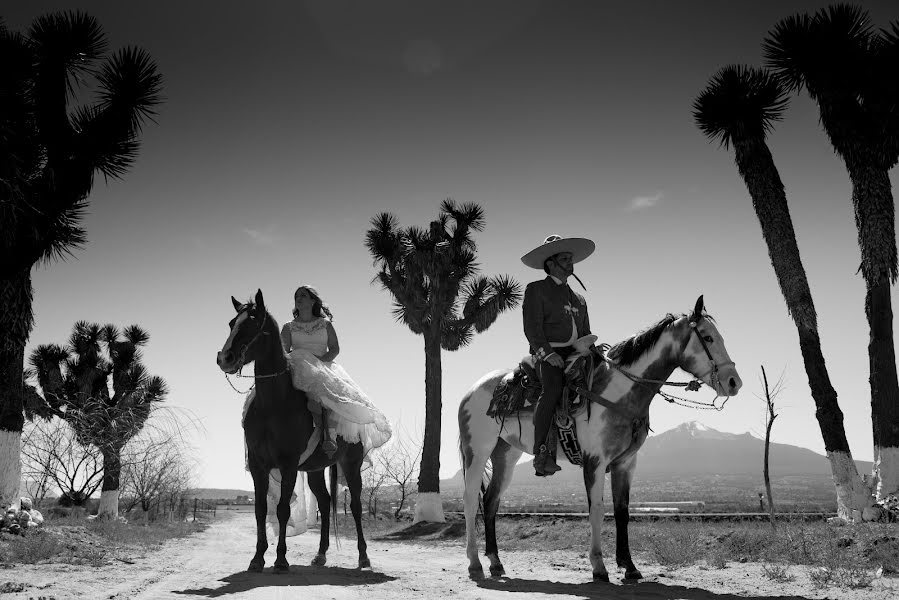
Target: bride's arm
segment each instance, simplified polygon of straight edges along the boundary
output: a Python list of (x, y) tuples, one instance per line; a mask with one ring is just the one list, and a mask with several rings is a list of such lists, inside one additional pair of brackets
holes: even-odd
[(289, 327), (289, 324), (285, 323), (281, 330), (280, 337), (281, 344), (285, 354), (290, 352), (291, 342), (291, 335)]
[(328, 351), (320, 357), (320, 360), (324, 362), (331, 362), (340, 352), (339, 343), (336, 332), (329, 320), (326, 326), (327, 328), (328, 342)]

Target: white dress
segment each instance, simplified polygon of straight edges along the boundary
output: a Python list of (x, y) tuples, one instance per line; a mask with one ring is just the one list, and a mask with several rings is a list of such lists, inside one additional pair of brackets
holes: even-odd
[(289, 321), (282, 330), (282, 344), (289, 335), (290, 346), (284, 348), (288, 355), (288, 362), (295, 387), (304, 391), (314, 400), (328, 409), (328, 423), (338, 436), (351, 443), (362, 442), (365, 453), (386, 443), (391, 438), (391, 427), (387, 419), (340, 365), (334, 362), (323, 362), (318, 358), (328, 351), (327, 319), (319, 317), (309, 322)]

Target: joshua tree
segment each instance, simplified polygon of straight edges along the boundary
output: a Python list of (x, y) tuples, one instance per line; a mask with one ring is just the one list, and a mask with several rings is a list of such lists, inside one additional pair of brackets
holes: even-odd
[[(86, 232), (80, 227), (96, 172), (112, 178), (122, 177), (137, 157), (140, 129), (160, 101), (161, 78), (152, 59), (144, 51), (130, 46), (103, 59), (107, 46), (105, 35), (95, 19), (78, 11), (39, 16), (25, 34), (10, 32), (0, 20), (0, 55), (4, 64), (0, 83), (0, 279), (0, 419), (0, 504), (17, 501), (21, 469), (20, 445), (25, 388), (22, 381), (25, 347), (33, 326), (31, 271), (34, 264), (64, 257), (86, 242)], [(92, 77), (96, 80), (96, 102), (75, 107), (70, 104), (81, 86)]]
[(56, 345), (41, 345), (32, 352), (29, 362), (33, 370), (25, 375), (35, 375), (42, 391), (42, 396), (36, 392), (29, 395), (30, 400), (26, 408), (30, 415), (47, 418), (55, 416), (65, 420), (72, 426), (80, 444), (96, 447), (103, 455), (103, 477), (99, 515), (111, 518), (117, 517), (122, 462), (121, 457), (122, 449), (145, 425), (155, 404), (163, 401), (167, 393), (165, 382), (159, 377), (149, 375), (141, 361), (139, 347), (145, 345), (149, 338), (147, 333), (135, 325), (126, 328), (123, 337), (114, 326), (77, 322), (74, 327), (66, 349)]
[(766, 135), (781, 118), (788, 104), (785, 90), (777, 78), (762, 69), (730, 65), (716, 73), (694, 102), (694, 118), (699, 129), (712, 140), (717, 140), (726, 148), (733, 145), (738, 172), (746, 184), (766, 242), (770, 259), (789, 313), (797, 328), (799, 343), (812, 395), (817, 408), (816, 415), (830, 462), (836, 488), (839, 513), (850, 517), (852, 508), (862, 508), (870, 505), (870, 496), (859, 475), (851, 455), (835, 390), (830, 381), (820, 343), (815, 307), (798, 248), (783, 184), (766, 141)]
[(438, 217), (425, 229), (413, 226), (401, 230), (395, 216), (383, 212), (372, 219), (372, 227), (366, 234), (365, 244), (379, 269), (375, 278), (394, 298), (394, 317), (415, 333), (423, 336), (425, 349), (425, 428), (416, 507), (415, 521), (444, 521), (439, 492), (439, 466), (442, 396), (441, 349), (453, 351), (470, 344), (474, 334), (487, 330), (495, 321), (499, 313), (515, 307), (521, 300), (521, 286), (507, 275), (488, 278), (478, 274), (475, 243), (471, 234), (484, 228), (485, 220), (483, 208), (473, 203), (458, 205), (448, 198), (441, 205)]
[(852, 198), (861, 256), (860, 270), (866, 285), (865, 311), (869, 326), (869, 353), (874, 459), (873, 478), (878, 499), (899, 491), (899, 392), (892, 326), (891, 285), (897, 280), (897, 257), (894, 207), (889, 172), (899, 157), (899, 84), (895, 75), (899, 70), (899, 22), (892, 23), (890, 31), (874, 32), (867, 12), (856, 6), (839, 4), (818, 11), (813, 15), (799, 14), (780, 20), (765, 39), (764, 47), (767, 63), (792, 92), (806, 90), (819, 107), (820, 122), (835, 151), (845, 163), (852, 184)]

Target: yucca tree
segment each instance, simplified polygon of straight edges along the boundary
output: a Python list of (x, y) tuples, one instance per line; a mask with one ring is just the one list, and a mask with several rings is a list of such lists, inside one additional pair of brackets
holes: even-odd
[(746, 185), (759, 221), (772, 265), (789, 313), (797, 328), (799, 343), (813, 399), (817, 408), (816, 414), (836, 485), (838, 510), (841, 516), (850, 517), (853, 509), (861, 509), (870, 505), (870, 494), (859, 475), (851, 454), (836, 393), (830, 381), (820, 343), (816, 312), (806, 274), (801, 259), (784, 187), (766, 140), (775, 122), (780, 121), (788, 105), (787, 93), (782, 83), (768, 71), (743, 65), (729, 65), (718, 71), (693, 103), (693, 115), (698, 128), (709, 138), (725, 148), (733, 147), (738, 171)]
[(110, 518), (117, 517), (122, 464), (121, 453), (126, 444), (143, 429), (155, 405), (163, 401), (167, 393), (165, 381), (160, 377), (150, 375), (142, 363), (140, 349), (150, 340), (147, 332), (135, 325), (129, 326), (122, 333), (113, 325), (102, 326), (81, 321), (75, 324), (66, 347), (51, 344), (37, 347), (29, 357), (30, 370), (25, 372), (25, 378), (36, 378), (42, 393), (33, 390), (25, 407), (30, 417), (61, 418), (71, 425), (80, 444), (97, 447), (103, 455), (103, 477), (99, 515)]
[[(95, 19), (78, 11), (38, 16), (25, 34), (11, 32), (0, 20), (0, 54), (4, 68), (0, 77), (0, 307), (0, 438), (0, 505), (18, 502), (21, 467), (19, 450), (23, 420), (23, 372), (25, 347), (33, 326), (31, 270), (34, 265), (67, 256), (86, 242), (86, 233), (80, 225), (97, 172), (108, 178), (122, 177), (137, 157), (140, 129), (160, 101), (161, 77), (147, 52), (130, 46), (105, 57), (107, 38)], [(87, 86), (94, 81), (93, 96)], [(79, 105), (73, 104), (77, 92)]]
[(425, 352), (425, 427), (415, 515), (415, 521), (443, 522), (444, 518), (439, 492), (439, 478), (441, 433), (442, 387), (441, 349), (453, 351), (470, 344), (474, 334), (487, 330), (502, 312), (517, 306), (521, 299), (521, 286), (508, 275), (489, 277), (478, 275), (476, 245), (471, 233), (484, 230), (485, 220), (483, 208), (473, 203), (458, 205), (451, 198), (442, 202), (438, 216), (427, 229), (413, 226), (402, 229), (394, 215), (382, 212), (373, 218), (364, 242), (379, 270), (375, 278), (394, 299), (393, 315), (414, 333), (423, 336)]
[(813, 15), (799, 14), (780, 20), (765, 39), (764, 48), (767, 63), (792, 91), (806, 90), (819, 109), (821, 124), (835, 151), (844, 161), (851, 181), (853, 205), (861, 255), (860, 269), (866, 285), (865, 311), (869, 326), (869, 352), (872, 423), (873, 428), (875, 493), (879, 499), (899, 491), (899, 393), (892, 325), (891, 288), (897, 278), (897, 257), (894, 207), (889, 172), (899, 157), (899, 97), (895, 75), (899, 72), (899, 25), (893, 22), (891, 31), (874, 32), (867, 11), (853, 5), (837, 4), (820, 10)]

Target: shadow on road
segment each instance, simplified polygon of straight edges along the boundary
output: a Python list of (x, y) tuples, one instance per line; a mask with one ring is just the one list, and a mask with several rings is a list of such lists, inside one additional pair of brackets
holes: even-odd
[[(649, 581), (619, 585), (604, 583), (585, 583), (577, 584), (516, 578), (502, 577), (481, 580), (477, 582), (479, 588), (508, 592), (519, 592), (530, 595), (541, 593), (590, 599), (615, 600), (667, 600), (673, 598), (681, 600), (746, 600), (747, 596), (740, 596), (732, 594), (718, 594), (704, 589), (662, 584), (657, 582)], [(752, 596), (753, 600), (809, 600), (799, 596)]]
[(177, 594), (200, 596), (213, 598), (242, 592), (258, 588), (273, 587), (297, 587), (327, 585), (344, 586), (379, 584), (395, 580), (396, 578), (379, 572), (339, 567), (320, 567), (291, 565), (287, 574), (271, 574), (271, 568), (266, 568), (263, 573), (238, 572), (220, 579), (225, 585), (220, 587), (178, 590), (172, 590)]

